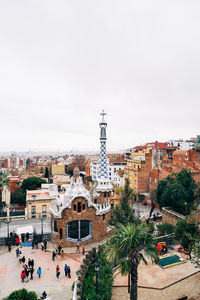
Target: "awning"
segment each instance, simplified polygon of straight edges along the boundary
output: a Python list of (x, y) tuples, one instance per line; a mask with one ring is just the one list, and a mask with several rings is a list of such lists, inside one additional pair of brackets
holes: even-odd
[(23, 233), (33, 233), (33, 226), (31, 225), (27, 226), (19, 227), (18, 226), (16, 234), (17, 233), (19, 235)]

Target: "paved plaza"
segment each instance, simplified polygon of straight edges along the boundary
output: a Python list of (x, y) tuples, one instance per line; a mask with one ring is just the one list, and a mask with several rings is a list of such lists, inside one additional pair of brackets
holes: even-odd
[[(21, 248), (22, 253), (26, 258), (26, 264), (29, 258), (34, 259), (35, 264), (34, 266), (34, 270), (33, 280), (29, 280), (26, 284), (26, 282), (22, 284), (20, 275), (22, 268), (22, 264), (20, 264), (17, 258), (15, 253), (16, 247), (13, 247), (10, 253), (7, 251), (6, 247), (2, 247), (0, 254), (0, 299), (2, 299), (6, 296), (11, 292), (17, 289), (25, 288), (30, 291), (35, 291), (40, 297), (44, 289), (51, 300), (59, 299), (60, 300), (69, 300), (72, 298), (72, 294), (71, 287), (76, 277), (76, 271), (78, 270), (83, 258), (82, 254), (73, 253), (69, 253), (64, 255), (62, 259), (59, 255), (53, 263), (52, 259), (52, 252), (46, 252), (39, 249), (33, 249), (30, 247), (25, 247)], [(71, 267), (71, 278), (66, 278), (64, 275), (64, 267), (65, 263)], [(58, 264), (60, 267), (61, 273), (59, 281), (56, 280), (56, 267)], [(42, 267), (42, 274), (40, 280), (36, 273), (38, 267)]]

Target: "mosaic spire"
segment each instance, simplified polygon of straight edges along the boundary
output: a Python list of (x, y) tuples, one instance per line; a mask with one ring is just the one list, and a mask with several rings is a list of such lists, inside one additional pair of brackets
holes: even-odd
[(102, 119), (100, 123), (99, 122), (100, 130), (100, 149), (99, 166), (99, 171), (98, 178), (101, 179), (108, 179), (107, 158), (106, 153), (106, 139), (107, 141), (106, 134), (106, 130), (107, 124), (105, 121), (104, 117), (106, 114), (103, 109), (101, 113)]

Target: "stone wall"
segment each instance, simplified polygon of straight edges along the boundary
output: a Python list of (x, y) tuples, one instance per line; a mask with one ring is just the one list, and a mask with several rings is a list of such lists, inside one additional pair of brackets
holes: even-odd
[[(87, 244), (95, 242), (98, 242), (110, 235), (110, 232), (107, 232), (108, 221), (110, 218), (110, 211), (106, 214), (102, 215), (96, 215), (96, 211), (94, 207), (88, 207), (87, 202), (84, 198), (80, 197), (75, 199), (74, 200), (72, 204), (72, 208), (65, 208), (62, 213), (62, 218), (56, 218), (57, 224), (58, 233), (53, 232), (53, 241), (60, 244), (63, 247), (72, 247), (76, 246), (76, 242), (73, 242), (65, 239), (65, 224), (72, 221), (81, 220), (91, 220), (92, 222), (92, 237), (84, 242), (80, 242), (81, 246), (83, 244)], [(77, 212), (78, 202), (80, 202), (82, 207), (81, 212)], [(62, 229), (63, 235), (63, 237), (60, 241), (59, 236), (60, 229)], [(84, 211), (83, 208), (83, 204), (84, 206)], [(76, 206), (76, 210), (74, 210), (75, 208)]]
[[(168, 299), (171, 300), (177, 300), (185, 296), (188, 296), (188, 300), (199, 300), (200, 298), (200, 271), (186, 278), (167, 287), (163, 289), (159, 289), (138, 287), (138, 300), (157, 300), (155, 299), (164, 300)], [(126, 291), (128, 291), (128, 287), (113, 287), (113, 293), (112, 300), (129, 300), (130, 298), (130, 294)]]
[(165, 222), (172, 224), (174, 226), (176, 225), (179, 220), (185, 219), (185, 216), (182, 215), (174, 211), (167, 208), (162, 208), (162, 223), (166, 223)]

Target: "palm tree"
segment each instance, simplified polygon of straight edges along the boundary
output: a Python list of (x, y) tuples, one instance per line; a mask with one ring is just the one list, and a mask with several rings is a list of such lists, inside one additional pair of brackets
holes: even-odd
[(153, 243), (153, 235), (150, 234), (145, 224), (141, 223), (142, 224), (129, 224), (125, 226), (120, 223), (114, 230), (114, 234), (109, 240), (106, 248), (108, 260), (112, 262), (117, 262), (120, 266), (122, 275), (126, 274), (130, 274), (131, 284), (130, 296), (130, 300), (137, 300), (137, 290), (138, 270), (138, 266), (141, 260), (146, 264), (147, 264), (146, 258), (150, 258), (153, 263), (158, 263), (159, 260), (156, 248)]

